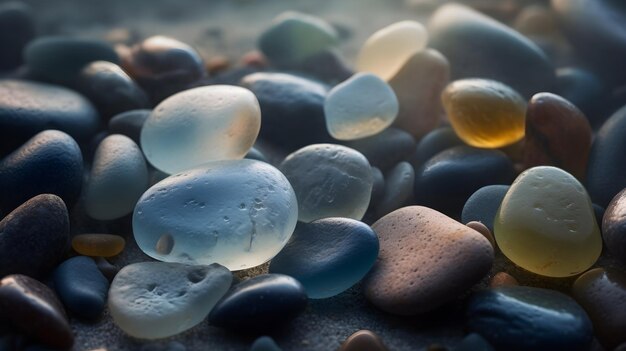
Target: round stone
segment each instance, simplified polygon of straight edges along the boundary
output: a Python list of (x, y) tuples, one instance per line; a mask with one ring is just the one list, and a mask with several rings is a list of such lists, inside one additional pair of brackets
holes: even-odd
[(132, 337), (146, 339), (158, 339), (178, 334), (202, 322), (231, 286), (233, 276), (228, 269), (216, 263), (208, 266), (157, 262), (142, 262), (128, 265), (121, 269), (111, 284), (108, 296), (108, 307), (115, 324)]
[(490, 288), (495, 288), (505, 286), (519, 286), (519, 282), (512, 276), (505, 272), (497, 272), (491, 279), (489, 285)]
[(158, 105), (144, 124), (141, 133), (141, 146), (149, 162), (160, 170), (172, 174), (204, 164), (211, 161), (243, 158), (256, 140), (260, 129), (261, 115), (259, 104), (253, 93), (246, 89), (234, 86), (216, 85), (186, 90), (170, 97)]
[(296, 225), (298, 214), (296, 197), (290, 184), (283, 174), (267, 163), (248, 159), (241, 160), (213, 162), (204, 166), (169, 177), (147, 190), (138, 202), (133, 215), (133, 232), (138, 245), (148, 255), (159, 260), (193, 264), (208, 264), (216, 262), (234, 270), (249, 268), (262, 264), (276, 255), (288, 241)]
[(33, 9), (28, 5), (24, 3), (15, 1), (0, 4), (0, 47), (2, 47), (2, 55), (0, 58), (0, 71), (13, 69), (19, 66), (23, 60), (22, 52), (27, 43), (33, 39), (36, 33), (33, 15)]
[(593, 265), (600, 255), (602, 248), (602, 240), (590, 199), (582, 185), (570, 174), (558, 168), (546, 166), (532, 168), (520, 174), (511, 186), (503, 200), (494, 222), (494, 230), (497, 243), (502, 252), (514, 263), (527, 270), (540, 275), (552, 277), (565, 277), (579, 274)]
[(121, 236), (109, 234), (81, 234), (73, 237), (71, 244), (73, 249), (78, 253), (82, 255), (96, 257), (112, 257), (118, 255), (124, 250), (125, 244), (125, 239)]
[(451, 83), (447, 86), (442, 94), (443, 105), (450, 122), (456, 133), (464, 142), (474, 147), (487, 148), (498, 148), (512, 144), (524, 138), (525, 124), (526, 102), (516, 91), (505, 85), (496, 81), (481, 79), (463, 79)]
[(251, 346), (249, 351), (282, 351), (282, 350), (271, 337), (267, 336), (264, 336), (257, 338)]
[(419, 142), (415, 148), (415, 152), (411, 158), (411, 162), (416, 169), (418, 169), (431, 158), (444, 150), (457, 146), (464, 145), (463, 141), (458, 137), (452, 128), (448, 127), (442, 127), (434, 130), (425, 135)]
[(407, 162), (399, 162), (386, 176), (385, 181), (384, 194), (382, 198), (376, 206), (376, 216), (381, 217), (407, 204), (412, 198), (412, 194), (415, 178), (415, 172), (412, 166)]
[(375, 74), (385, 81), (389, 81), (402, 67), (409, 58), (426, 47), (428, 40), (428, 34), (426, 30), (420, 23), (413, 21), (402, 21), (390, 25), (379, 30), (370, 36), (359, 51), (357, 58), (356, 69), (360, 72), (369, 72)]
[(453, 350), (456, 351), (495, 351), (495, 350), (488, 341), (478, 334), (474, 333), (470, 333), (459, 342)]
[(414, 151), (416, 143), (415, 138), (409, 133), (401, 129), (393, 127), (389, 127), (380, 133), (366, 138), (346, 142), (345, 145), (358, 151), (366, 157), (372, 166), (380, 168), (381, 170), (388, 171), (399, 163), (408, 159)]
[(296, 229), (289, 242), (277, 256), (272, 259), (269, 269), (269, 273), (281, 273), (295, 278), (303, 285), (309, 298), (318, 299), (332, 297), (346, 290), (362, 279), (369, 271), (376, 260), (379, 246), (377, 234), (367, 225), (355, 220), (344, 218), (326, 218), (307, 223), (300, 223)]
[(580, 109), (588, 119), (594, 130), (598, 128), (605, 120), (608, 116), (606, 110), (608, 106), (606, 105), (607, 91), (605, 84), (602, 80), (591, 72), (579, 67), (565, 67), (557, 69), (557, 90), (558, 94)]
[(477, 221), (483, 223), (492, 233), (494, 230), (494, 220), (504, 197), (509, 189), (509, 185), (489, 185), (479, 189), (468, 198), (463, 208), (461, 216), (461, 221), (466, 224), (473, 221)]
[(607, 208), (602, 219), (602, 234), (606, 248), (614, 257), (623, 262), (626, 262), (626, 189), (624, 189), (615, 196)]
[(388, 351), (388, 348), (384, 344), (379, 336), (373, 332), (369, 330), (359, 330), (351, 335), (344, 341), (338, 351)]
[(478, 232), (430, 208), (418, 206), (412, 206), (399, 209), (378, 220), (372, 227), (379, 237), (380, 243), (380, 252), (376, 263), (364, 281), (364, 293), (367, 299), (380, 309), (397, 315), (412, 315), (426, 312), (435, 309), (460, 295), (485, 276), (489, 271), (493, 263), (494, 251), (488, 240)]
[(138, 110), (133, 110), (121, 113), (110, 119), (108, 123), (108, 131), (112, 134), (120, 134), (125, 135), (133, 140), (136, 144), (140, 145), (140, 136), (143, 125), (150, 115), (152, 110), (143, 109)]
[(486, 238), (488, 239), (491, 244), (494, 248), (495, 250), (496, 245), (495, 240), (490, 229), (482, 223), (477, 221), (471, 221), (467, 223), (466, 222), (466, 226), (475, 230), (481, 234)]
[(300, 149), (291, 154), (281, 163), (280, 168), (292, 185), (298, 200), (299, 221), (310, 222), (317, 219), (329, 217), (343, 217), (361, 220), (368, 207), (373, 183), (373, 179), (370, 166), (366, 158), (360, 153), (348, 147), (332, 144), (313, 144)]

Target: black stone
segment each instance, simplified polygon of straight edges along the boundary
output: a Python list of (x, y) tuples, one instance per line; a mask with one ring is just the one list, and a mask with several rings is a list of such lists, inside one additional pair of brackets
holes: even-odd
[(411, 158), (411, 163), (416, 169), (420, 167), (431, 158), (440, 152), (455, 146), (464, 145), (463, 141), (458, 137), (452, 128), (448, 127), (441, 127), (430, 132), (423, 137), (418, 143), (415, 152)]
[(557, 88), (558, 94), (573, 104), (581, 110), (588, 119), (591, 125), (594, 129), (602, 125), (602, 124), (608, 116), (606, 109), (608, 92), (603, 82), (596, 76), (592, 73), (584, 69), (575, 67), (566, 67), (557, 70)]
[(35, 29), (31, 7), (21, 2), (14, 1), (0, 4), (0, 48), (2, 48), (2, 53), (0, 56), (0, 71), (13, 69), (19, 66), (23, 61), (22, 52), (27, 43), (35, 37)]
[(466, 224), (472, 221), (479, 221), (489, 228), (492, 233), (494, 232), (494, 220), (501, 203), (509, 188), (509, 185), (489, 185), (479, 189), (469, 197), (463, 208), (461, 217), (462, 223)]
[(382, 132), (373, 136), (348, 142), (345, 145), (362, 153), (368, 160), (372, 166), (377, 167), (384, 172), (390, 169), (400, 162), (409, 159), (415, 150), (416, 142), (413, 136), (409, 133), (399, 128), (389, 127)]
[(478, 334), (472, 333), (464, 337), (462, 341), (452, 350), (457, 351), (495, 351), (495, 349), (490, 345), (488, 341)]
[(98, 269), (107, 279), (110, 282), (112, 282), (115, 276), (119, 271), (118, 267), (112, 264), (104, 258), (102, 257), (95, 257), (94, 259)]
[(141, 130), (145, 121), (146, 121), (152, 110), (142, 109), (141, 109), (124, 112), (119, 114), (110, 119), (108, 125), (108, 129), (111, 134), (122, 134), (127, 136), (137, 143), (137, 145), (141, 145), (140, 138)]

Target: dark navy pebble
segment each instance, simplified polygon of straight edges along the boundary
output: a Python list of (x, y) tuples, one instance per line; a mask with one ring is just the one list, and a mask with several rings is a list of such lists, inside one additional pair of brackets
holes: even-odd
[(460, 343), (456, 345), (456, 347), (452, 350), (457, 351), (495, 351), (495, 349), (490, 345), (488, 341), (478, 334), (472, 333), (462, 339)]
[(482, 223), (493, 233), (494, 229), (494, 220), (501, 203), (509, 188), (509, 185), (489, 185), (479, 189), (470, 196), (463, 208), (461, 218), (462, 223), (466, 224), (472, 221), (478, 221)]
[(120, 134), (125, 135), (132, 139), (138, 145), (140, 145), (140, 138), (141, 130), (145, 121), (149, 116), (152, 110), (144, 109), (138, 109), (124, 112), (116, 115), (109, 120), (108, 125), (108, 129), (111, 134)]
[(267, 336), (264, 336), (257, 338), (252, 345), (250, 349), (250, 351), (282, 351), (282, 350), (275, 342), (271, 337)]
[(606, 100), (607, 90), (604, 83), (593, 73), (581, 68), (575, 67), (565, 67), (557, 70), (557, 88), (558, 94), (573, 104), (581, 110), (587, 118), (594, 129), (600, 126), (608, 116), (606, 110)]
[(464, 145), (463, 141), (458, 137), (452, 128), (448, 127), (442, 127), (434, 130), (425, 135), (419, 142), (411, 159), (411, 162), (416, 169), (420, 167), (431, 158), (440, 152), (456, 146)]
[(416, 142), (414, 138), (410, 133), (398, 128), (391, 127), (386, 129), (382, 132), (373, 136), (352, 141), (346, 143), (346, 146), (350, 147), (362, 153), (368, 160), (372, 166), (380, 168), (384, 173), (402, 161), (408, 160), (415, 150)]
[(112, 282), (115, 276), (119, 271), (118, 267), (110, 263), (109, 261), (102, 257), (95, 257), (94, 259), (98, 269), (107, 279), (110, 282)]
[(27, 43), (35, 37), (35, 27), (33, 19), (31, 7), (21, 2), (13, 1), (15, 2), (7, 2), (0, 5), (0, 46), (2, 50), (0, 57), (0, 71), (12, 69), (17, 67), (23, 62), (22, 52)]

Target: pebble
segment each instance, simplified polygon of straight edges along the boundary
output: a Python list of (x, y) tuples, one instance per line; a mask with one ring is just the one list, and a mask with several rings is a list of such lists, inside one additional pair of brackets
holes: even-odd
[(457, 135), (466, 143), (474, 147), (487, 148), (498, 148), (512, 144), (524, 138), (525, 124), (526, 102), (516, 91), (505, 85), (496, 81), (481, 79), (464, 79), (452, 82), (447, 86), (442, 94), (443, 105), (449, 120)]
[(431, 158), (440, 152), (456, 146), (464, 145), (463, 141), (458, 137), (452, 128), (446, 126), (438, 128), (430, 132), (420, 139), (410, 160), (415, 169), (418, 169)]
[(74, 336), (61, 303), (50, 288), (36, 280), (27, 276), (19, 274), (5, 276), (0, 282), (0, 320), (14, 327), (23, 333), (43, 344), (52, 348), (63, 349), (70, 349), (74, 342)]
[(258, 149), (254, 147), (252, 147), (245, 156), (244, 158), (249, 159), (260, 161), (264, 162), (269, 163), (267, 157)]
[(540, 91), (553, 91), (555, 80), (554, 69), (548, 58), (542, 50), (527, 38), (509, 27), (487, 16), (460, 4), (447, 4), (438, 8), (431, 17), (428, 26), (430, 37), (430, 47), (439, 51), (449, 60), (451, 69), (451, 79), (455, 80), (472, 77), (495, 80), (511, 87), (527, 98)]
[(491, 279), (489, 283), (489, 287), (491, 288), (495, 288), (505, 286), (518, 286), (520, 285), (516, 278), (505, 272), (497, 272)]
[(5, 157), (0, 162), (0, 213), (6, 214), (33, 196), (44, 193), (58, 194), (69, 207), (73, 205), (77, 200), (81, 191), (83, 172), (83, 161), (81, 152), (79, 147), (72, 137), (62, 132), (54, 130), (47, 130), (35, 135), (18, 149)]
[(580, 109), (587, 118), (594, 129), (600, 126), (608, 116), (606, 116), (606, 88), (604, 82), (591, 72), (585, 69), (578, 67), (565, 67), (557, 69), (557, 90), (558, 94)]
[(384, 194), (382, 198), (378, 203), (376, 207), (376, 215), (379, 218), (409, 203), (412, 198), (415, 178), (415, 172), (412, 166), (407, 162), (404, 161), (399, 163), (393, 168), (388, 173), (385, 177), (385, 181)]
[(35, 277), (39, 277), (52, 270), (66, 252), (69, 246), (69, 222), (67, 209), (62, 199), (55, 195), (43, 194), (28, 200), (10, 213), (0, 221), (0, 272), (0, 277), (10, 274), (17, 273)]
[(443, 109), (440, 97), (443, 90), (449, 82), (450, 68), (448, 61), (441, 53), (432, 49), (426, 49), (416, 53), (408, 59), (394, 76), (388, 81), (399, 101), (399, 113), (393, 125), (410, 133), (418, 140), (438, 126), (441, 121)]
[(33, 9), (28, 5), (21, 2), (14, 1), (3, 3), (0, 7), (0, 47), (2, 47), (2, 55), (0, 58), (0, 71), (9, 70), (16, 68), (23, 62), (22, 52), (27, 43), (35, 37), (36, 32), (33, 17)]
[(596, 134), (589, 157), (586, 179), (587, 189), (594, 203), (606, 208), (615, 195), (626, 187), (626, 153), (622, 152), (626, 149), (626, 105), (613, 114), (602, 126)]
[[(328, 133), (326, 126), (324, 112), (324, 102), (328, 88), (323, 84), (313, 80), (285, 73), (268, 73), (262, 72), (248, 75), (242, 78), (241, 85), (251, 90), (257, 98), (260, 105), (263, 121), (259, 136), (265, 140), (285, 148), (292, 150), (314, 143), (331, 141), (332, 137)], [(289, 133), (285, 133), (288, 129)]]
[(461, 216), (461, 221), (466, 224), (472, 221), (477, 221), (483, 223), (492, 233), (494, 230), (494, 220), (502, 201), (510, 187), (507, 185), (488, 185), (479, 189), (468, 198), (463, 208)]
[(592, 324), (584, 310), (570, 297), (562, 293), (552, 290), (530, 287), (510, 286), (484, 290), (475, 294), (468, 305), (467, 312), (469, 329), (479, 334), (489, 341), (497, 349), (516, 351), (520, 350), (573, 350), (587, 350), (591, 344), (593, 337)]
[(288, 323), (304, 311), (308, 301), (306, 293), (302, 285), (294, 278), (280, 274), (262, 274), (243, 281), (237, 284), (218, 302), (209, 315), (209, 323), (215, 326), (241, 332), (265, 331), (281, 327)]
[(310, 222), (320, 218), (333, 217), (339, 217), (352, 218), (358, 220), (362, 219), (368, 207), (373, 185), (373, 179), (369, 162), (362, 154), (355, 150), (344, 146), (333, 144), (313, 144), (300, 149), (287, 156), (281, 164), (280, 169), (292, 185), (298, 200), (298, 220), (305, 222)]
[(152, 110), (144, 109), (138, 109), (124, 112), (116, 115), (109, 120), (108, 125), (108, 131), (112, 134), (121, 134), (131, 138), (138, 146), (140, 143), (140, 136), (143, 125), (150, 115)]
[(474, 333), (470, 333), (461, 340), (452, 351), (495, 351), (495, 350), (488, 341), (478, 334)]
[(494, 238), (490, 229), (482, 223), (477, 221), (471, 221), (467, 223), (466, 222), (466, 226), (475, 230), (481, 234), (487, 239), (488, 239), (490, 243), (495, 250), (496, 247), (495, 238)]
[(131, 213), (138, 199), (148, 187), (148, 169), (141, 150), (130, 138), (119, 134), (112, 134), (103, 139), (96, 150), (90, 175), (84, 190), (84, 204), (87, 214), (94, 219), (103, 220), (111, 220), (119, 218)]
[(351, 140), (363, 138), (378, 134), (391, 125), (397, 116), (399, 108), (398, 101), (394, 92), (387, 83), (374, 74), (364, 73), (359, 73), (339, 84), (329, 91), (324, 104), (324, 109), (327, 127), (330, 135), (337, 140)]
[(607, 208), (602, 219), (602, 236), (607, 250), (616, 258), (621, 261), (626, 263), (626, 189), (624, 189), (615, 196)]
[(142, 262), (128, 265), (121, 269), (111, 284), (108, 296), (108, 308), (115, 324), (128, 334), (134, 337), (144, 339), (158, 339), (178, 334), (202, 322), (230, 287), (232, 280), (232, 275), (228, 269), (217, 264), (205, 266), (157, 262)]
[(430, 207), (454, 217), (459, 217), (466, 202), (473, 193), (484, 186), (496, 184), (508, 184), (514, 179), (514, 170), (511, 162), (504, 153), (496, 150), (477, 149), (464, 146), (458, 146), (441, 152), (432, 158), (416, 171), (414, 193), (416, 204)]
[(309, 57), (295, 67), (294, 70), (308, 76), (333, 85), (348, 79), (355, 73), (337, 49), (333, 48), (321, 51)]
[(264, 162), (245, 159), (241, 160), (212, 162), (204, 166), (169, 177), (153, 186), (144, 193), (138, 202), (133, 215), (133, 232), (138, 245), (146, 254), (159, 260), (192, 264), (210, 264), (216, 262), (233, 270), (249, 268), (262, 264), (276, 255), (288, 241), (297, 222), (298, 214), (296, 197), (292, 188), (285, 176), (272, 166)]
[(96, 257), (112, 257), (121, 253), (124, 249), (126, 243), (124, 238), (118, 235), (106, 234), (81, 234), (73, 237), (71, 244), (73, 249), (78, 253), (82, 255)]
[(578, 179), (583, 179), (585, 175), (592, 138), (592, 130), (586, 118), (578, 108), (568, 101), (557, 95), (549, 93), (540, 93), (534, 95), (528, 104), (526, 116), (526, 127), (524, 145), (524, 167), (529, 168), (542, 165), (549, 165), (561, 168), (573, 175)]
[(538, 166), (525, 171), (514, 181), (504, 198), (494, 222), (494, 230), (497, 243), (504, 255), (517, 265), (536, 274), (552, 277), (566, 277), (582, 273), (594, 264), (602, 251), (602, 240), (590, 199), (582, 185), (576, 178), (561, 169), (549, 166)]
[(344, 341), (338, 351), (388, 351), (388, 348), (384, 344), (381, 339), (377, 334), (372, 331), (368, 330), (359, 330), (351, 335)]
[(384, 176), (380, 169), (376, 167), (371, 168), (372, 171), (373, 183), (371, 195), (370, 200), (369, 208), (375, 208), (384, 195), (385, 191), (385, 181)]
[(259, 133), (261, 121), (261, 113), (258, 101), (252, 92), (241, 87), (222, 85), (215, 85), (187, 90), (170, 97), (159, 104), (144, 123), (141, 133), (141, 146), (149, 162), (158, 169), (171, 174), (195, 167), (211, 161), (235, 159), (242, 159), (254, 143)]
[(483, 278), (490, 271), (494, 257), (494, 250), (488, 240), (479, 233), (430, 208), (418, 206), (412, 206), (399, 209), (378, 220), (372, 227), (379, 237), (380, 249), (378, 260), (364, 281), (363, 285), (366, 298), (377, 307), (387, 312), (400, 315), (412, 315), (427, 312), (435, 309), (459, 296)]
[(389, 127), (380, 133), (370, 137), (346, 142), (345, 145), (358, 151), (366, 157), (372, 166), (380, 168), (382, 170), (387, 171), (394, 167), (397, 163), (408, 160), (415, 149), (416, 141), (414, 137), (409, 133), (401, 129), (393, 127)]
[(90, 102), (82, 96), (66, 88), (40, 83), (17, 80), (0, 80), (0, 152), (11, 151), (20, 146), (34, 135), (51, 127), (67, 133), (80, 142), (88, 140), (97, 132), (100, 122), (98, 114)]
[(35, 73), (45, 78), (53, 81), (64, 82), (72, 81), (86, 65), (94, 61), (106, 61), (114, 63), (119, 63), (119, 57), (111, 45), (106, 42), (94, 39), (88, 39), (57, 36), (51, 36), (47, 37), (41, 37), (29, 42), (23, 53), (24, 59), (29, 68)]
[(112, 282), (115, 276), (119, 272), (119, 268), (116, 266), (112, 264), (104, 258), (102, 257), (94, 257), (95, 262), (98, 268), (102, 274), (106, 277), (109, 282)]
[(257, 338), (251, 346), (250, 350), (248, 351), (282, 351), (282, 350), (275, 342), (271, 337), (267, 336), (264, 336)]
[(281, 273), (297, 279), (303, 286), (309, 298), (316, 299), (328, 298), (339, 294), (348, 289), (362, 279), (370, 270), (377, 258), (379, 249), (378, 236), (367, 224), (355, 220), (344, 218), (325, 218), (308, 223), (299, 223), (290, 241), (277, 256), (272, 259), (269, 269), (269, 273)]
[(117, 64), (105, 61), (97, 61), (89, 64), (83, 68), (77, 78), (76, 86), (77, 90), (86, 96), (96, 107), (104, 119), (108, 119), (117, 114), (132, 110), (146, 108), (150, 105), (146, 95), (143, 91)]
[(109, 284), (107, 278), (101, 273), (93, 259), (83, 256), (78, 256), (69, 259), (59, 265), (53, 273), (53, 278), (54, 288), (64, 306), (73, 314), (79, 317), (92, 320), (100, 317), (104, 311)]
[(574, 283), (572, 289), (572, 294), (575, 300), (585, 309), (594, 325), (595, 335), (607, 350), (615, 349), (619, 345), (626, 342), (626, 335), (623, 333), (626, 328), (626, 295), (626, 274), (622, 271), (613, 268), (609, 269), (599, 268), (595, 268), (581, 275)]
[(288, 11), (280, 14), (273, 20), (269, 28), (260, 34), (257, 45), (260, 50), (272, 64), (278, 67), (290, 67), (298, 64), (302, 62), (306, 59), (322, 51), (333, 47), (338, 41), (338, 35), (335, 29), (327, 23), (321, 19), (310, 15), (292, 11)]
[(357, 71), (362, 72), (367, 72), (375, 74), (385, 81), (389, 81), (402, 67), (409, 58), (426, 47), (428, 40), (428, 34), (424, 26), (417, 22), (413, 21), (401, 21), (390, 25), (379, 30), (370, 36), (361, 48), (357, 56), (356, 67)]

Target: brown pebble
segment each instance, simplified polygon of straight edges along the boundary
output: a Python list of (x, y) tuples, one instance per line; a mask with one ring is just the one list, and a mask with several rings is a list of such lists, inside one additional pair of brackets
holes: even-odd
[(495, 248), (496, 246), (495, 240), (489, 228), (482, 223), (478, 221), (471, 221), (465, 225), (477, 231), (487, 238), (493, 247)]
[(110, 257), (115, 256), (122, 252), (125, 246), (125, 240), (122, 236), (107, 234), (81, 234), (76, 236), (72, 240), (72, 248), (78, 253), (82, 255), (94, 257)]
[(227, 57), (221, 56), (216, 56), (209, 59), (206, 63), (206, 67), (207, 69), (210, 74), (214, 74), (222, 72), (226, 70), (230, 67), (230, 61)]
[(602, 221), (602, 234), (605, 246), (605, 247), (610, 254), (624, 263), (626, 263), (626, 189), (623, 189), (611, 200), (604, 213)]
[(492, 289), (493, 288), (504, 286), (516, 286), (520, 285), (516, 278), (505, 272), (497, 272), (491, 279), (489, 285)]
[(343, 343), (339, 349), (339, 351), (388, 351), (387, 347), (383, 343), (381, 339), (378, 335), (371, 331), (367, 330), (359, 330), (347, 338)]
[(259, 51), (251, 51), (244, 54), (241, 58), (241, 64), (245, 66), (257, 67), (258, 68), (263, 68), (268, 66), (267, 60), (263, 54)]

